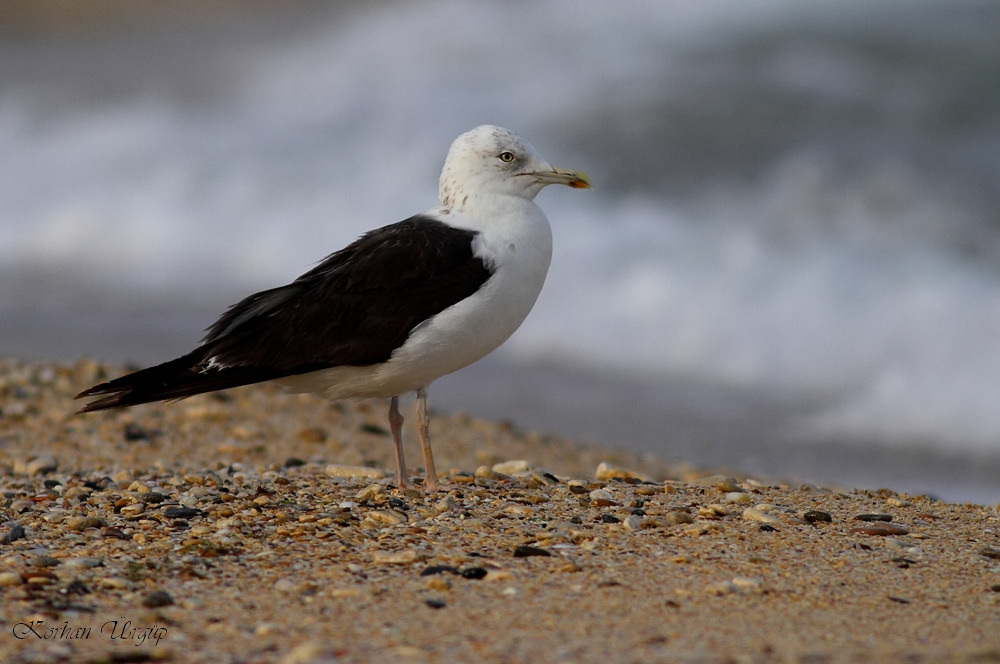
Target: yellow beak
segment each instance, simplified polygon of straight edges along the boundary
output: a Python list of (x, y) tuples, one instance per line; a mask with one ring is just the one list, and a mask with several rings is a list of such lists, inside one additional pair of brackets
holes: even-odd
[(540, 182), (547, 184), (560, 184), (575, 188), (593, 188), (590, 180), (584, 173), (556, 167), (549, 171), (536, 171), (531, 174)]

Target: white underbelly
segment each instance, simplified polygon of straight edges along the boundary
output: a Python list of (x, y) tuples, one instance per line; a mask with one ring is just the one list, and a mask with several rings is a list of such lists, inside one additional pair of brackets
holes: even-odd
[(396, 350), (387, 362), (369, 366), (340, 366), (280, 379), (276, 381), (295, 391), (320, 393), (333, 399), (397, 396), (424, 387), (439, 377), (456, 371), (480, 359), (497, 348), (512, 335), (528, 315), (541, 289), (545, 274), (515, 274), (513, 270), (499, 269), (479, 291), (416, 327), (402, 346)]

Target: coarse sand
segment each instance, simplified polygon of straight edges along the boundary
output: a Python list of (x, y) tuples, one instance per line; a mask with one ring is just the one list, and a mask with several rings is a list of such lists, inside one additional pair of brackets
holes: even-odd
[(737, 471), (704, 471), (660, 459), (598, 448), (459, 415), (433, 415), (431, 433), (444, 491), (396, 490), (382, 402), (331, 403), (264, 385), (99, 415), (77, 416), (73, 394), (122, 370), (83, 360), (72, 366), (5, 361), (0, 376), (0, 660), (12, 662), (701, 662), (1000, 662), (1000, 514), (994, 506), (948, 504), (892, 491), (847, 491), (741, 476)]

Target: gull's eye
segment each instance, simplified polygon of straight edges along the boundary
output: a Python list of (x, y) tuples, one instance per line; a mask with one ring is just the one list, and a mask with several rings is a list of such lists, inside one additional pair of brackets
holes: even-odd
[(512, 152), (508, 151), (504, 151), (499, 154), (498, 157), (502, 162), (509, 163), (513, 162), (515, 160), (515, 156)]

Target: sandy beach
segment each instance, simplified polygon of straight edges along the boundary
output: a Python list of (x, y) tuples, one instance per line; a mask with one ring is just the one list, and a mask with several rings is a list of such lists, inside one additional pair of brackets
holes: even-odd
[[(71, 366), (7, 362), (0, 374), (0, 482), (3, 492), (0, 538), (0, 659), (12, 662), (462, 662), (1000, 662), (1000, 515), (995, 506), (944, 504), (923, 496), (796, 485), (587, 446), (461, 415), (436, 414), (431, 423), (443, 492), (397, 491), (381, 402), (335, 403), (260, 386), (96, 416), (73, 416), (75, 392), (121, 370), (83, 361)], [(411, 467), (420, 458), (415, 445), (408, 448)]]

